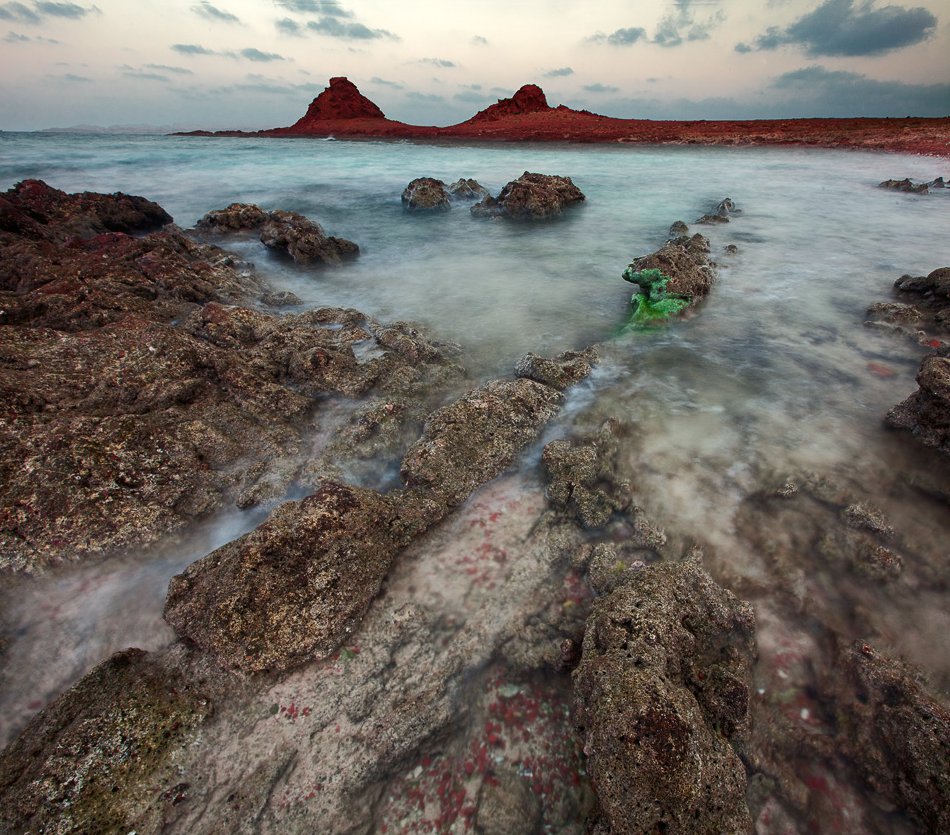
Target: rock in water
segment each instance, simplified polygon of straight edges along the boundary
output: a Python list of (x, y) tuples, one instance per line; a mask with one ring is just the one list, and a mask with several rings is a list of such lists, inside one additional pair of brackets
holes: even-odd
[(275, 211), (270, 213), (268, 220), (261, 229), (261, 241), (267, 247), (286, 252), (296, 263), (305, 264), (317, 263), (327, 265), (342, 263), (344, 259), (354, 257), (359, 254), (359, 246), (352, 241), (327, 235), (320, 225), (295, 212), (283, 211)]
[(460, 179), (448, 186), (448, 191), (453, 199), (462, 200), (481, 200), (490, 196), (488, 190), (474, 179), (469, 178), (467, 179)]
[(910, 431), (924, 444), (950, 454), (950, 357), (929, 356), (924, 358), (916, 378), (920, 389), (887, 413), (887, 422), (893, 427)]
[(596, 601), (586, 626), (582, 659), (574, 675), (575, 721), (587, 755), (589, 773), (600, 803), (603, 831), (630, 833), (751, 833), (752, 823), (745, 800), (746, 772), (730, 741), (746, 731), (754, 643), (754, 618), (751, 608), (714, 583), (696, 561), (662, 563), (632, 574), (629, 582)]
[(404, 209), (408, 211), (446, 211), (450, 209), (450, 201), (449, 194), (443, 181), (429, 177), (421, 177), (410, 182), (403, 192), (401, 198)]
[(928, 193), (928, 183), (915, 183), (908, 178), (900, 180), (891, 179), (881, 182), (878, 187), (887, 189), (910, 193)]
[(222, 233), (238, 231), (259, 229), (269, 219), (269, 214), (259, 207), (253, 204), (232, 203), (224, 209), (211, 211), (204, 215), (196, 224), (196, 229), (202, 232), (217, 232)]
[(497, 199), (489, 196), (471, 208), (472, 214), (478, 217), (506, 217), (516, 219), (545, 219), (561, 215), (566, 207), (585, 201), (585, 196), (569, 177), (531, 173), (526, 171), (521, 177), (505, 185)]

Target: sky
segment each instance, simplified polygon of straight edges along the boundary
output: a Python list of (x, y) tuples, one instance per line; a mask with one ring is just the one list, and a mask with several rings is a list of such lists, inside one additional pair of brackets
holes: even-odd
[(912, 0), (905, 6), (870, 0), (598, 0), (486, 0), (451, 3), (433, 0), (0, 0), (0, 130), (32, 130), (80, 125), (149, 125), (182, 129), (255, 129), (293, 124), (332, 76), (347, 76), (391, 118), (416, 124), (454, 124), (530, 82), (542, 86), (549, 102), (625, 118), (718, 119), (854, 116), (950, 116), (950, 4), (945, 0)]

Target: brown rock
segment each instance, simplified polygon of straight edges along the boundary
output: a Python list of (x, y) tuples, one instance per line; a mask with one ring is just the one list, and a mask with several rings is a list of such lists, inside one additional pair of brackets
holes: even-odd
[(666, 293), (697, 301), (709, 294), (715, 274), (715, 263), (708, 258), (709, 240), (698, 234), (688, 239), (680, 238), (668, 242), (651, 254), (636, 258), (629, 264), (625, 273), (634, 274), (641, 271), (657, 269), (671, 278), (666, 287)]
[(603, 831), (633, 833), (752, 832), (752, 824), (745, 801), (746, 771), (728, 740), (745, 733), (754, 645), (752, 609), (713, 582), (696, 562), (660, 563), (629, 575), (629, 582), (594, 603), (584, 639), (582, 660), (574, 674), (575, 722), (588, 758), (588, 770), (601, 806)]
[(541, 804), (539, 799), (532, 791), (527, 782), (516, 773), (506, 769), (498, 769), (494, 772), (492, 782), (484, 781), (479, 791), (478, 808), (475, 819), (475, 831), (481, 835), (536, 835), (541, 824)]
[(521, 177), (506, 184), (496, 199), (489, 196), (471, 208), (472, 214), (478, 217), (504, 217), (525, 220), (546, 219), (561, 215), (565, 208), (585, 200), (585, 196), (573, 183), (569, 177), (530, 173), (526, 171)]
[(917, 376), (919, 390), (888, 412), (886, 419), (889, 425), (895, 428), (908, 430), (924, 444), (950, 454), (950, 357), (929, 356), (924, 358)]
[(451, 205), (448, 192), (445, 183), (440, 180), (429, 177), (423, 177), (412, 180), (403, 192), (401, 198), (404, 209), (408, 211), (446, 211), (450, 209)]
[(458, 200), (481, 200), (490, 196), (488, 190), (474, 179), (469, 178), (465, 179), (460, 179), (448, 186), (449, 193), (452, 198)]
[(519, 360), (515, 368), (515, 377), (526, 378), (563, 391), (588, 376), (599, 358), (596, 348), (590, 347), (582, 351), (567, 351), (552, 359), (545, 358), (530, 352)]
[(338, 264), (359, 254), (359, 246), (352, 241), (327, 235), (320, 225), (295, 212), (275, 211), (269, 214), (268, 219), (261, 228), (261, 241), (269, 248), (285, 252), (298, 264), (320, 264), (325, 265)]
[(512, 116), (534, 113), (542, 113), (552, 109), (548, 104), (543, 90), (535, 84), (528, 84), (523, 86), (510, 98), (498, 100), (496, 104), (492, 105), (478, 113), (469, 120), (470, 123), (492, 121)]

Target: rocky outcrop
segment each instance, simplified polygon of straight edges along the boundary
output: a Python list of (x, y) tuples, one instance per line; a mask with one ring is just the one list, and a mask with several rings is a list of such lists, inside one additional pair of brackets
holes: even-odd
[(359, 246), (353, 242), (345, 239), (327, 235), (320, 225), (295, 212), (283, 211), (273, 211), (261, 229), (261, 241), (266, 247), (287, 253), (297, 264), (311, 264), (334, 265), (359, 254)]
[(449, 193), (453, 199), (462, 200), (481, 200), (490, 196), (489, 191), (476, 180), (471, 178), (461, 178), (448, 186)]
[(928, 193), (928, 183), (914, 183), (909, 177), (901, 180), (891, 179), (879, 183), (879, 188), (911, 193)]
[(362, 119), (384, 119), (385, 115), (377, 105), (361, 94), (356, 85), (344, 77), (333, 77), (326, 88), (311, 102), (305, 114), (293, 127), (298, 130), (323, 121)]
[(526, 171), (521, 177), (505, 185), (497, 198), (487, 197), (470, 209), (475, 217), (503, 217), (522, 220), (535, 220), (552, 218), (561, 215), (565, 208), (584, 201), (585, 196), (569, 177), (531, 173)]
[[(6, 832), (101, 832), (156, 831), (159, 823), (142, 809), (187, 797), (189, 785), (176, 778), (175, 752), (205, 724), (216, 708), (214, 680), (207, 677), (199, 665), (179, 665), (132, 648), (111, 657), (46, 708), (0, 756), (0, 829)], [(150, 793), (156, 781), (176, 786), (166, 798)]]
[(838, 675), (829, 688), (834, 694), (838, 727), (837, 743), (876, 795), (884, 798), (910, 813), (927, 832), (950, 831), (950, 777), (945, 764), (950, 761), (950, 711), (925, 691), (906, 665), (886, 657), (864, 642), (856, 642), (838, 651), (835, 668)]
[(494, 121), (513, 116), (545, 112), (552, 109), (548, 104), (543, 90), (535, 84), (528, 84), (523, 86), (510, 98), (498, 100), (496, 104), (492, 105), (478, 113), (469, 120), (469, 123)]
[(223, 234), (260, 229), (260, 240), (267, 247), (284, 253), (300, 264), (336, 265), (359, 254), (359, 246), (352, 241), (327, 235), (322, 227), (299, 213), (280, 210), (266, 212), (256, 205), (234, 203), (223, 209), (209, 212), (196, 223), (196, 230), (206, 234)]
[(945, 453), (950, 453), (950, 357), (928, 356), (923, 361), (917, 375), (918, 391), (888, 412), (886, 420), (891, 427), (910, 431), (920, 441)]
[(409, 211), (448, 211), (451, 206), (449, 193), (443, 181), (429, 177), (421, 177), (410, 182), (403, 192), (401, 197), (403, 208)]
[(752, 832), (752, 823), (745, 799), (746, 771), (730, 742), (741, 737), (746, 729), (754, 645), (754, 620), (751, 608), (715, 584), (696, 561), (679, 563), (661, 563), (633, 573), (627, 582), (595, 602), (586, 627), (581, 661), (574, 674), (575, 722), (587, 755), (587, 765), (603, 816), (598, 831), (632, 833)]
[(596, 348), (590, 347), (582, 351), (567, 351), (553, 358), (546, 358), (533, 353), (525, 354), (517, 363), (515, 369), (515, 377), (530, 379), (561, 391), (563, 391), (588, 376), (599, 359)]
[(728, 223), (730, 219), (730, 215), (738, 213), (741, 211), (736, 207), (734, 201), (727, 197), (721, 201), (713, 212), (706, 214), (699, 218), (696, 222), (702, 224), (715, 224)]
[(422, 437), (407, 451), (400, 471), (407, 485), (427, 488), (450, 508), (458, 505), (479, 485), (494, 477), (510, 465), (519, 451), (535, 437), (540, 427), (556, 413), (562, 397), (555, 389), (527, 379), (512, 381), (493, 381), (434, 413), (427, 419)]

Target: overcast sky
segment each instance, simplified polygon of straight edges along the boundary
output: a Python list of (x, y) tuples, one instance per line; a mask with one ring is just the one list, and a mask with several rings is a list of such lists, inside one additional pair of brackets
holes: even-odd
[(81, 0), (0, 0), (0, 130), (24, 130), (75, 125), (149, 124), (199, 128), (255, 128), (291, 125), (334, 75), (347, 75), (392, 118), (419, 124), (452, 124), (530, 82), (541, 84), (550, 102), (630, 118), (750, 118), (757, 117), (950, 115), (950, 4), (945, 0), (912, 0), (907, 6), (857, 0), (683, 0), (676, 2), (548, 0), (489, 0), (449, 3), (444, 0)]

